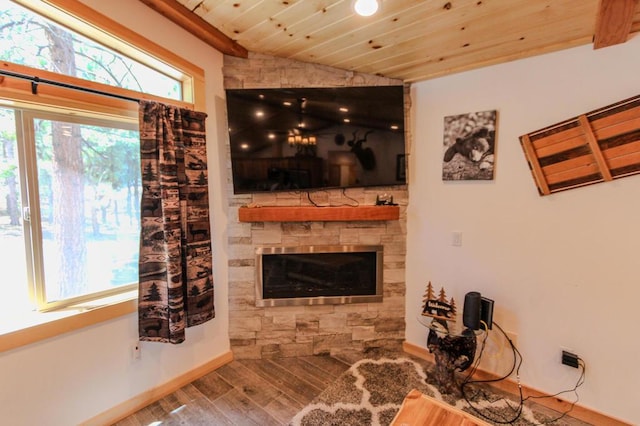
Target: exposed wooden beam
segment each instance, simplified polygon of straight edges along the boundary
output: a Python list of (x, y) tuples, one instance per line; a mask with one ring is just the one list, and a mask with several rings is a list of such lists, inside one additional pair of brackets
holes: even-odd
[(243, 47), (207, 22), (196, 14), (175, 0), (140, 0), (140, 1), (191, 33), (216, 49), (225, 54), (238, 57), (248, 58), (248, 51)]
[(631, 29), (635, 9), (639, 0), (600, 0), (600, 3), (596, 23), (594, 38), (594, 49), (601, 48), (617, 44), (626, 42)]

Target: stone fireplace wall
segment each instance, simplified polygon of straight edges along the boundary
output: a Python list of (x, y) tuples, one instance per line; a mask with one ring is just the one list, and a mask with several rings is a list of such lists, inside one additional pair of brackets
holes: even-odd
[[(238, 219), (238, 207), (252, 203), (267, 206), (291, 206), (310, 205), (306, 193), (298, 194), (292, 192), (246, 195), (234, 195), (231, 180), (229, 145), (227, 140), (228, 191), (230, 200), (228, 237), (229, 255), (229, 326), (231, 349), (237, 359), (334, 354), (352, 350), (364, 352), (371, 348), (401, 348), (405, 332), (405, 268), (407, 187), (394, 187), (346, 190), (346, 195), (364, 205), (373, 205), (378, 194), (389, 194), (400, 207), (400, 219), (395, 221), (365, 222), (356, 221), (334, 222), (275, 222), (241, 223)], [(327, 305), (259, 308), (255, 306), (256, 248), (267, 246), (319, 245), (351, 244), (384, 245), (383, 277), (384, 299), (382, 303), (362, 303), (339, 305)], [(285, 59), (250, 53), (248, 59), (225, 56), (223, 69), (225, 88), (325, 87), (346, 86), (368, 86), (401, 84), (401, 81)], [(315, 203), (325, 205), (351, 204), (352, 200), (345, 198), (340, 190), (314, 191), (311, 195)], [(405, 114), (408, 118), (409, 100), (407, 85)], [(407, 132), (407, 141), (412, 140)]]

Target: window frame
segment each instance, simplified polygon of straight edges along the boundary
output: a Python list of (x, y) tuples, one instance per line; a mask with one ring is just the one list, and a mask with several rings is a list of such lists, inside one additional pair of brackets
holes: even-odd
[[(24, 6), (119, 52), (154, 68), (154, 63), (164, 64), (181, 73), (183, 101), (165, 98), (24, 66), (7, 62), (0, 62), (0, 69), (11, 72), (55, 81), (134, 99), (155, 101), (191, 109), (206, 110), (204, 70), (76, 0), (12, 0)], [(16, 348), (74, 330), (136, 312), (137, 308), (137, 290), (126, 293), (82, 302), (75, 305), (49, 312), (30, 312), (25, 317), (6, 323), (0, 330), (0, 352)], [(33, 93), (30, 81), (0, 75), (0, 105), (11, 108), (38, 109), (45, 111), (58, 111), (62, 109), (72, 114), (84, 111), (101, 120), (129, 120), (137, 122), (138, 112), (137, 103), (121, 99), (43, 84), (39, 84), (37, 93)]]
[[(183, 102), (191, 105), (197, 109), (204, 110), (204, 71), (200, 68), (161, 46), (145, 38), (115, 21), (99, 13), (77, 0), (10, 0), (63, 26), (110, 48), (115, 51), (131, 58), (182, 82)], [(167, 103), (175, 104), (180, 101), (154, 96), (150, 97), (163, 100)], [(140, 95), (140, 92), (122, 89), (127, 92)], [(87, 82), (89, 80), (78, 80)]]
[(21, 170), (21, 184), (25, 174), (27, 185), (22, 192), (22, 206), (28, 206), (30, 213), (29, 225), (24, 226), (25, 234), (25, 247), (31, 254), (27, 262), (27, 267), (30, 278), (34, 278), (34, 282), (29, 282), (29, 296), (31, 301), (35, 303), (38, 311), (45, 312), (115, 295), (137, 290), (137, 283), (132, 283), (118, 287), (54, 301), (47, 301), (47, 291), (46, 278), (44, 272), (44, 259), (42, 231), (42, 221), (38, 178), (37, 173), (38, 169), (34, 126), (35, 120), (41, 120), (60, 121), (82, 125), (110, 127), (131, 130), (138, 129), (138, 123), (124, 118), (120, 121), (100, 119), (89, 111), (69, 113), (54, 112), (31, 108), (14, 109), (16, 120), (16, 128), (21, 127), (21, 131), (17, 132), (19, 157)]

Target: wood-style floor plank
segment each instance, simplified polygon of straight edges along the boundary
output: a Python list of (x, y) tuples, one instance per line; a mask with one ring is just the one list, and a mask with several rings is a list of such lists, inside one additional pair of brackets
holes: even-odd
[(327, 374), (326, 372), (311, 364), (296, 358), (285, 359), (284, 357), (279, 359), (271, 359), (275, 364), (299, 377), (304, 377), (304, 380), (319, 389), (323, 389), (335, 380), (335, 376)]
[(212, 401), (218, 398), (231, 390), (233, 387), (230, 383), (214, 371), (196, 380), (191, 383), (200, 393)]
[(127, 417), (116, 423), (115, 422), (115, 426), (137, 426), (148, 425), (154, 422), (159, 418), (163, 418), (163, 416), (156, 416), (152, 414), (150, 410), (150, 406), (147, 406), (138, 411), (130, 416)]
[(292, 398), (306, 405), (316, 396), (320, 393), (323, 388), (318, 388), (307, 381), (298, 377), (293, 373), (269, 360), (240, 360), (241, 363), (251, 369)]
[(274, 385), (274, 384), (266, 380), (236, 360), (214, 371), (214, 372), (245, 394), (263, 408), (283, 394)]
[(279, 426), (281, 423), (241, 392), (235, 388), (213, 402), (213, 405), (227, 416), (234, 425)]
[(305, 405), (300, 403), (282, 392), (278, 397), (271, 401), (263, 408), (268, 412), (283, 425), (288, 423)]
[(350, 366), (350, 364), (348, 364), (335, 358), (327, 356), (307, 356), (303, 357), (298, 358), (317, 367), (326, 372), (330, 375), (336, 378), (346, 371)]
[(238, 425), (228, 418), (227, 413), (215, 406), (215, 404), (203, 397), (191, 401), (176, 411), (175, 412), (170, 422), (163, 422), (162, 425), (180, 425), (201, 426), (209, 425), (232, 426)]

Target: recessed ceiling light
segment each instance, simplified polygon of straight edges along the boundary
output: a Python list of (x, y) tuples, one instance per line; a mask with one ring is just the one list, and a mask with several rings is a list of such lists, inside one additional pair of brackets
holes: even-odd
[(341, 107), (340, 106), (339, 111), (344, 112), (348, 112), (349, 110), (349, 109), (345, 107)]
[(264, 112), (260, 110), (256, 111), (255, 115), (258, 117), (262, 117), (264, 116)]
[(274, 133), (269, 133), (268, 136), (269, 139), (275, 139), (275, 137), (276, 137)]
[(292, 103), (288, 101), (285, 101), (284, 100), (283, 105), (287, 106), (291, 106), (292, 104)]
[(399, 128), (399, 126), (397, 125), (392, 125), (390, 126), (391, 130), (398, 130)]
[(249, 148), (249, 144), (245, 143), (242, 143), (240, 146), (241, 149), (244, 150), (248, 150)]
[(346, 123), (350, 123), (350, 119), (349, 118), (345, 118), (343, 121)]
[(355, 0), (353, 6), (355, 11), (358, 15), (367, 17), (372, 15), (376, 13), (379, 7), (379, 4), (378, 0)]

